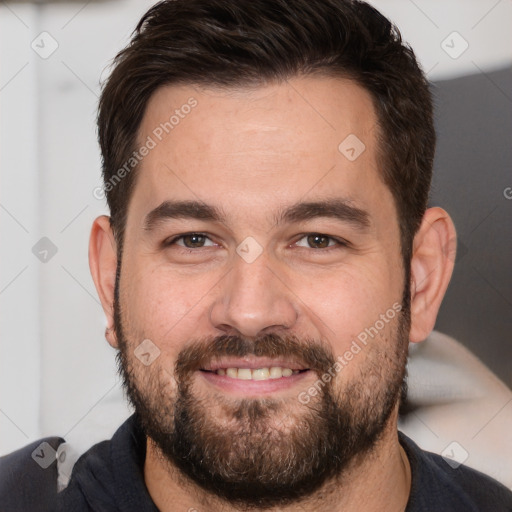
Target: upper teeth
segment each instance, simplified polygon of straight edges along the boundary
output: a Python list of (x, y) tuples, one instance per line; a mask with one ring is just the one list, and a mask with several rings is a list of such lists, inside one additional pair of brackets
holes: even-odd
[(277, 379), (283, 377), (288, 377), (298, 372), (298, 370), (293, 370), (289, 368), (275, 367), (268, 367), (255, 369), (245, 368), (235, 368), (232, 367), (228, 368), (221, 368), (215, 371), (218, 375), (226, 375), (229, 377), (244, 380), (256, 380)]

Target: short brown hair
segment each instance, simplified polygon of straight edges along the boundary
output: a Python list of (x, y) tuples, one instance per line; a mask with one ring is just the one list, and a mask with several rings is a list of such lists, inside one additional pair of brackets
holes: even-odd
[(410, 47), (403, 43), (398, 29), (374, 8), (363, 2), (344, 0), (164, 0), (151, 8), (141, 19), (135, 30), (130, 44), (115, 57), (113, 70), (104, 87), (99, 104), (98, 123), (105, 185), (110, 184), (105, 190), (111, 214), (111, 225), (121, 251), (128, 206), (136, 179), (136, 168), (112, 187), (112, 178), (135, 150), (139, 128), (149, 99), (163, 85), (185, 84), (234, 88), (282, 81), (295, 76), (319, 74), (352, 78), (372, 95), (378, 119), (379, 159), (383, 180), (393, 194), (400, 227), (402, 251), (406, 267), (410, 260), (413, 239), (427, 206), (435, 146), (431, 95), (428, 82), (420, 68)]

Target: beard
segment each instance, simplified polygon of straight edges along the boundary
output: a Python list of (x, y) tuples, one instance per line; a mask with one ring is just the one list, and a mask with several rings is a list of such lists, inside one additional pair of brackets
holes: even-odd
[(114, 325), (119, 347), (117, 361), (126, 394), (147, 437), (152, 440), (172, 473), (175, 469), (190, 482), (219, 499), (246, 510), (283, 506), (306, 499), (330, 482), (341, 480), (346, 471), (374, 450), (382, 436), (400, 399), (404, 397), (410, 314), (408, 290), (404, 291), (403, 308), (389, 325), (388, 337), (376, 336), (361, 351), (362, 361), (349, 363), (359, 365), (350, 381), (344, 381), (343, 368), (332, 380), (317, 387), (318, 393), (305, 404), (296, 397), (280, 398), (268, 397), (238, 398), (228, 397), (208, 386), (207, 392), (196, 389), (194, 385), (198, 372), (208, 363), (223, 356), (289, 357), (311, 371), (320, 379), (335, 367), (336, 360), (329, 345), (318, 339), (300, 339), (294, 336), (271, 334), (251, 339), (226, 335), (203, 339), (189, 340), (178, 355), (172, 373), (156, 360), (149, 366), (144, 366), (132, 355), (139, 336), (129, 337), (125, 331), (119, 298), (119, 272), (118, 268), (114, 306)]

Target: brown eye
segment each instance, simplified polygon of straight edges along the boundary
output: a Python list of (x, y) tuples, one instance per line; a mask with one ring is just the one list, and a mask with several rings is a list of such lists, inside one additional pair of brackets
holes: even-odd
[(198, 234), (190, 234), (182, 236), (183, 244), (185, 247), (190, 248), (194, 248), (203, 247), (205, 242), (206, 238), (204, 235)]
[(206, 234), (200, 233), (187, 233), (174, 237), (172, 240), (165, 242), (165, 246), (178, 246), (187, 249), (197, 249), (216, 245)]
[(321, 233), (308, 233), (310, 234), (305, 234), (294, 244), (297, 246), (308, 249), (313, 249), (319, 253), (329, 252), (329, 251), (348, 247), (349, 243), (342, 239), (338, 239)]
[(329, 246), (330, 237), (320, 234), (312, 234), (307, 236), (307, 241), (309, 245), (313, 248), (318, 248), (320, 249), (325, 248)]

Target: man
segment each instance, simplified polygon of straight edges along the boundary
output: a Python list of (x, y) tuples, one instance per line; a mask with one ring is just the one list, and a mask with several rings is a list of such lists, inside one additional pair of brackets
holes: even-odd
[(404, 392), (408, 344), (424, 340), (431, 331), (453, 270), (455, 231), (449, 215), (440, 208), (426, 209), (435, 143), (429, 87), (410, 49), (402, 43), (397, 29), (365, 3), (336, 0), (181, 0), (158, 3), (141, 20), (130, 45), (118, 55), (101, 97), (98, 120), (105, 188), (111, 216), (97, 218), (92, 229), (89, 254), (92, 275), (108, 321), (107, 341), (118, 350), (120, 370), (135, 413), (110, 440), (93, 447), (76, 462), (69, 485), (55, 497), (56, 509), (74, 511), (258, 511), (443, 511), (512, 510), (512, 494), (495, 480), (466, 467), (452, 468), (441, 457), (423, 451), (397, 430), (398, 411)]

